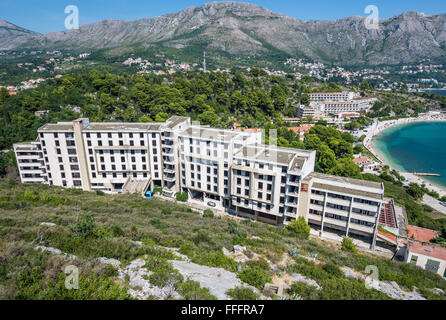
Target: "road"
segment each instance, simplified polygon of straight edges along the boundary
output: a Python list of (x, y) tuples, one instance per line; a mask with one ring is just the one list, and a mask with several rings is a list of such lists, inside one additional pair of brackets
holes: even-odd
[(422, 200), (425, 204), (446, 215), (446, 207), (440, 204), (440, 201), (426, 194), (425, 193)]

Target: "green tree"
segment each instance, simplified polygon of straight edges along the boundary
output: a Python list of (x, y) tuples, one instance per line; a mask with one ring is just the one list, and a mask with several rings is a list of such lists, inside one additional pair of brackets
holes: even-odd
[(423, 189), (418, 184), (414, 183), (410, 183), (410, 185), (408, 189), (406, 190), (409, 195), (416, 199), (421, 199), (424, 195), (425, 193)]
[(357, 252), (357, 249), (351, 238), (346, 236), (343, 236), (341, 249), (345, 251), (352, 252), (354, 253)]
[(307, 223), (303, 217), (300, 217), (296, 220), (292, 220), (286, 227), (286, 228), (294, 233), (299, 237), (304, 239), (308, 239), (310, 235), (310, 227)]

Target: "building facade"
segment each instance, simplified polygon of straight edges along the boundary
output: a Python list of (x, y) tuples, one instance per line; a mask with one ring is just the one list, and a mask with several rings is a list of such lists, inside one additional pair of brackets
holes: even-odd
[(344, 91), (342, 92), (322, 93), (309, 93), (310, 99), (312, 101), (318, 102), (319, 101), (346, 101), (351, 100), (359, 95), (353, 92)]
[(187, 192), (189, 203), (217, 209), (235, 215), (269, 223), (282, 225), (301, 216), (312, 226), (324, 232), (339, 232), (375, 241), (378, 215), (382, 200), (383, 188), (381, 184), (314, 173), (316, 151), (292, 149), (262, 144), (262, 132), (247, 132), (209, 128), (192, 123), (188, 117), (173, 116), (164, 123), (92, 123), (85, 118), (45, 125), (38, 129), (38, 136), (35, 142), (14, 144), (14, 150), (17, 158), (20, 177), (23, 183), (43, 183), (57, 186), (78, 188), (88, 191), (100, 190), (106, 192), (144, 192), (157, 186), (162, 187), (164, 196), (174, 197), (177, 192)]
[(320, 231), (321, 236), (326, 232), (347, 236), (370, 242), (373, 250), (375, 245), (378, 227), (378, 220), (384, 196), (384, 188), (383, 184), (374, 182), (328, 175), (313, 172), (303, 180), (301, 190), (301, 200), (299, 208), (299, 212), (306, 213), (305, 217), (310, 226)]

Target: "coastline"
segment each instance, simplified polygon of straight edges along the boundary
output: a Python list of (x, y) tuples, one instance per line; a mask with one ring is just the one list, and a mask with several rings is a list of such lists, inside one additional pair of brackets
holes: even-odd
[(372, 153), (376, 158), (380, 160), (383, 165), (388, 165), (391, 170), (394, 169), (400, 172), (406, 179), (407, 183), (417, 183), (420, 185), (424, 184), (429, 189), (438, 192), (440, 196), (446, 196), (446, 187), (435, 184), (423, 177), (415, 175), (413, 173), (393, 167), (384, 158), (375, 148), (373, 139), (378, 135), (387, 129), (406, 124), (418, 122), (435, 122), (446, 121), (446, 114), (425, 114), (415, 118), (405, 118), (394, 120), (387, 120), (382, 122), (376, 121), (373, 123), (372, 127), (367, 134), (364, 140), (364, 147)]

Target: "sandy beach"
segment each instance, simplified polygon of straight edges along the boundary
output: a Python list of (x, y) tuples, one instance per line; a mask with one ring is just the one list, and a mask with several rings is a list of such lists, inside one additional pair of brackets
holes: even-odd
[[(423, 114), (416, 118), (406, 118), (395, 120), (390, 120), (381, 122), (375, 121), (370, 129), (369, 129), (365, 139), (364, 140), (364, 146), (377, 158), (381, 161), (383, 165), (389, 165), (390, 168), (399, 171), (398, 169), (391, 167), (375, 149), (373, 143), (373, 138), (381, 132), (390, 128), (398, 125), (422, 121), (446, 121), (446, 114)], [(420, 176), (415, 175), (409, 172), (400, 172), (401, 175), (405, 177), (407, 182), (410, 183), (414, 182), (420, 184), (420, 185), (424, 184), (428, 189), (438, 192), (442, 196), (446, 196), (446, 189), (442, 187), (436, 185), (427, 180)]]

